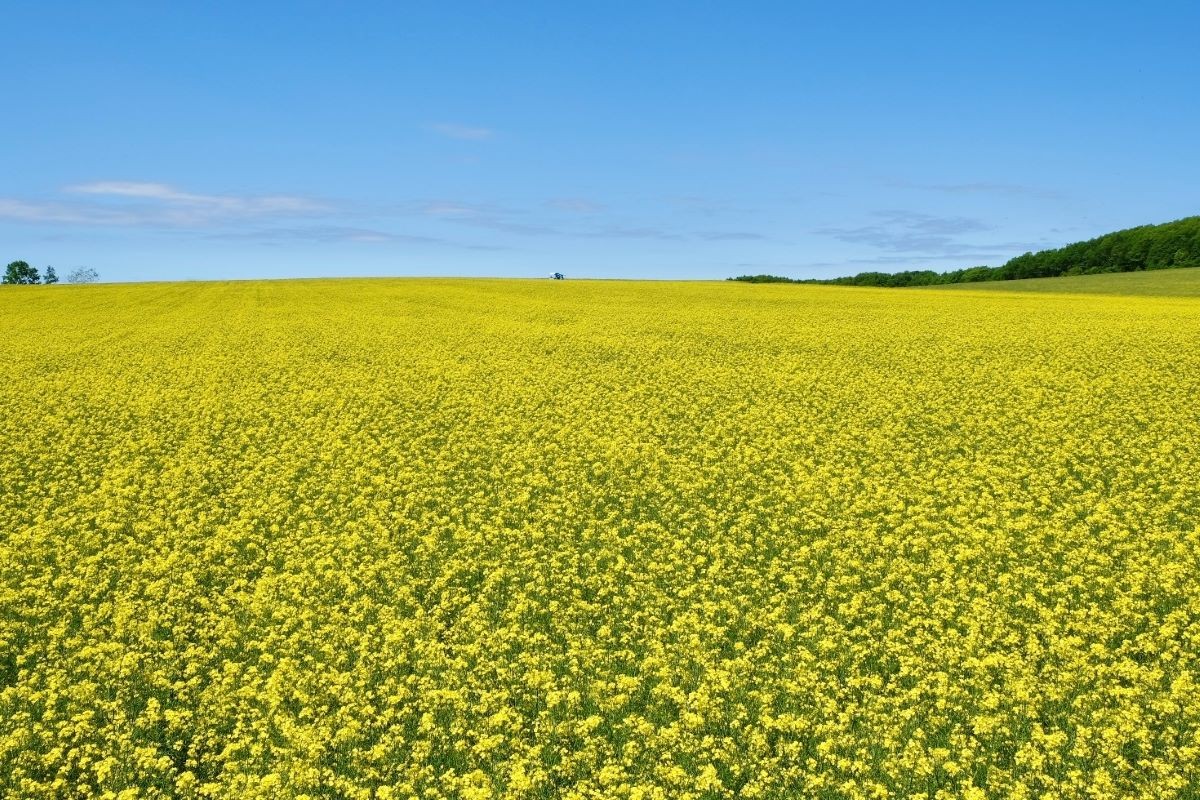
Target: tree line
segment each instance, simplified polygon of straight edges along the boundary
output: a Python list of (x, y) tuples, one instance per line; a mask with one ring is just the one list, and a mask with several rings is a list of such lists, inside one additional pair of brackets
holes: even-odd
[(977, 266), (945, 272), (930, 270), (914, 270), (892, 273), (868, 272), (832, 279), (794, 279), (770, 275), (743, 275), (729, 280), (757, 283), (773, 283), (777, 282), (896, 287), (937, 285), (1073, 275), (1138, 271), (1200, 266), (1200, 215), (1166, 223), (1141, 226), (1111, 233), (1093, 239), (1035, 253), (1027, 252), (997, 267)]
[[(19, 284), (23, 285), (38, 284), (54, 284), (59, 282), (58, 275), (52, 266), (47, 266), (43, 276), (37, 268), (24, 261), (19, 260), (8, 263), (3, 276), (0, 280), (0, 284)], [(95, 283), (99, 278), (97, 271), (91, 268), (81, 267), (70, 272), (67, 277), (68, 283)]]

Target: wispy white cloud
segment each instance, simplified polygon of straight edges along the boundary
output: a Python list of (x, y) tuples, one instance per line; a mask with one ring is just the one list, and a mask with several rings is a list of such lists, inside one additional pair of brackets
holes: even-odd
[(655, 225), (631, 223), (594, 217), (607, 209), (601, 205), (577, 198), (556, 198), (542, 202), (542, 207), (559, 209), (580, 215), (580, 219), (573, 224), (558, 216), (552, 224), (542, 224), (528, 216), (537, 209), (516, 209), (487, 204), (481, 204), (447, 200), (438, 200), (425, 203), (418, 210), (420, 214), (441, 221), (515, 235), (586, 239), (681, 241), (690, 240), (719, 241), (739, 241), (762, 240), (767, 237), (754, 232), (738, 230), (712, 230), (690, 231), (666, 228)]
[(0, 198), (0, 218), (30, 222), (111, 226), (139, 226), (198, 227), (252, 220), (309, 216), (331, 210), (327, 204), (310, 198), (291, 195), (257, 195), (205, 194), (185, 191), (164, 183), (121, 181), (103, 181), (66, 186), (63, 191), (71, 199), (59, 200), (32, 200), (16, 198)]
[(747, 213), (747, 209), (743, 207), (734, 205), (712, 198), (699, 195), (679, 195), (665, 198), (666, 203), (689, 214), (710, 217), (725, 216), (731, 214), (742, 214)]
[(973, 194), (987, 194), (1017, 197), (1029, 197), (1043, 199), (1061, 199), (1063, 195), (1057, 191), (1036, 186), (1013, 183), (989, 181), (974, 181), (954, 183), (925, 183), (902, 180), (890, 180), (886, 184), (896, 187), (962, 195)]
[(423, 204), (420, 209), (422, 213), (428, 216), (448, 218), (473, 218), (496, 215), (504, 212), (499, 208), (492, 206), (454, 201), (435, 200)]
[(584, 238), (609, 239), (641, 239), (665, 241), (680, 240), (689, 238), (682, 234), (652, 226), (624, 225), (610, 225), (598, 230), (580, 233)]
[(40, 223), (64, 223), (118, 225), (131, 225), (144, 221), (141, 214), (118, 209), (100, 208), (59, 203), (30, 201), (11, 198), (0, 198), (0, 219)]
[(519, 216), (520, 212), (489, 205), (438, 200), (424, 204), (420, 209), (422, 214), (444, 221), (467, 226), (512, 234), (537, 236), (546, 235), (559, 235), (560, 231), (549, 226), (528, 223), (512, 217)]
[(761, 234), (747, 231), (707, 231), (699, 234), (699, 238), (710, 241), (755, 241), (764, 240), (768, 238)]
[[(278, 194), (222, 194), (193, 191), (167, 183), (113, 180), (68, 185), (57, 196), (32, 198), (0, 198), (0, 220), (91, 228), (117, 227), (195, 231), (210, 238), (277, 243), (300, 241), (424, 245), (493, 249), (502, 245), (487, 234), (534, 238), (725, 242), (761, 240), (766, 237), (750, 231), (703, 226), (700, 230), (663, 227), (643, 219), (613, 219), (603, 205), (577, 196), (552, 198), (532, 207), (507, 207), (494, 204), (441, 199), (371, 208), (331, 204), (303, 196)], [(462, 228), (474, 228), (480, 233), (466, 236)]]
[(467, 141), (481, 141), (490, 139), (495, 136), (495, 131), (489, 128), (465, 125), (456, 123), (442, 122), (429, 124), (427, 128), (432, 131), (448, 138)]
[(548, 199), (544, 204), (545, 207), (553, 210), (584, 214), (598, 213), (606, 209), (605, 205), (584, 198), (570, 197)]
[(830, 236), (846, 243), (863, 244), (898, 253), (922, 253), (944, 255), (964, 254), (979, 250), (979, 246), (959, 242), (956, 237), (962, 234), (989, 230), (990, 226), (978, 219), (959, 216), (940, 216), (904, 210), (887, 210), (874, 213), (878, 221), (858, 227), (833, 227), (818, 229), (814, 233)]
[(261, 228), (245, 231), (224, 232), (212, 234), (211, 238), (268, 242), (291, 241), (300, 241), (330, 243), (346, 242), (363, 243), (450, 244), (444, 240), (430, 236), (402, 234), (371, 228), (335, 225), (313, 225), (306, 226)]
[(279, 244), (293, 242), (301, 242), (321, 244), (394, 244), (448, 247), (473, 250), (500, 250), (505, 248), (492, 245), (458, 241), (439, 237), (402, 233), (380, 229), (340, 225), (322, 225), (318, 224), (286, 227), (267, 227), (241, 231), (227, 231), (210, 234), (208, 238), (227, 240), (248, 241), (266, 244)]
[(328, 210), (328, 205), (309, 198), (291, 195), (226, 195), (204, 194), (184, 191), (167, 184), (149, 182), (106, 181), (67, 186), (65, 191), (72, 194), (156, 202), (172, 206), (211, 210), (218, 213), (234, 216), (254, 216), (268, 214), (309, 213)]

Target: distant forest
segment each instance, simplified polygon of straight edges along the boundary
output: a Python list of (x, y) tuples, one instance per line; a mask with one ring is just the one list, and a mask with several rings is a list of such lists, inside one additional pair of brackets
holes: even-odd
[(794, 279), (770, 275), (743, 275), (729, 280), (757, 283), (807, 283), (894, 287), (921, 286), (1101, 273), (1126, 272), (1200, 266), (1200, 215), (1162, 224), (1142, 226), (1111, 233), (1089, 240), (1035, 253), (1028, 252), (997, 267), (977, 266), (941, 273), (931, 270), (913, 270), (894, 273), (870, 272), (832, 279)]

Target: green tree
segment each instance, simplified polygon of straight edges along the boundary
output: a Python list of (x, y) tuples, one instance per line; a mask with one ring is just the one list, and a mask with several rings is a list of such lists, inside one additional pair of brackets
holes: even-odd
[[(1200, 266), (1200, 215), (1157, 225), (1148, 225), (1115, 232), (1055, 249), (1024, 253), (997, 267), (975, 267), (940, 273), (929, 271), (910, 271), (894, 273), (867, 272), (816, 282), (842, 285), (907, 286), (1018, 279), (1134, 271), (1186, 266)], [(742, 280), (756, 280), (761, 276), (744, 276)]]
[(31, 266), (26, 261), (15, 261), (8, 264), (4, 275), (0, 283), (7, 284), (36, 284), (40, 282), (40, 277), (37, 269)]
[(51, 266), (47, 266), (45, 275), (42, 283), (49, 285), (59, 282), (59, 279), (53, 267)]

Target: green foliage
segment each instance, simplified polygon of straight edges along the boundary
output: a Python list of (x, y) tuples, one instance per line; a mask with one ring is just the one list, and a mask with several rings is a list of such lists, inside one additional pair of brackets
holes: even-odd
[(1200, 217), (1191, 217), (1160, 225), (1148, 225), (1116, 232), (1056, 249), (1024, 254), (993, 270), (992, 279), (1005, 280), (1078, 274), (1117, 273), (1200, 265)]
[(53, 267), (51, 266), (47, 266), (45, 275), (43, 281), (46, 285), (58, 283), (59, 279)]
[(7, 265), (4, 276), (0, 279), (0, 283), (7, 284), (35, 284), (40, 283), (40, 277), (37, 269), (26, 262), (18, 260), (12, 262)]
[(729, 278), (726, 280), (753, 283), (800, 283), (805, 281), (780, 276), (765, 274), (757, 275), (745, 275)]
[(895, 273), (873, 272), (864, 272), (852, 277), (846, 277), (822, 282), (840, 285), (855, 285), (893, 287), (934, 285), (942, 282), (942, 276), (932, 270), (921, 270), (919, 271), (907, 271)]
[(977, 266), (941, 273), (930, 270), (917, 270), (888, 273), (874, 271), (828, 280), (799, 281), (771, 276), (744, 276), (732, 279), (757, 283), (768, 282), (809, 282), (846, 285), (896, 287), (943, 285), (992, 281), (1007, 281), (1032, 278), (1158, 270), (1200, 265), (1200, 215), (1162, 224), (1142, 226), (1107, 234), (1093, 239), (1035, 253), (1027, 252), (998, 267)]

